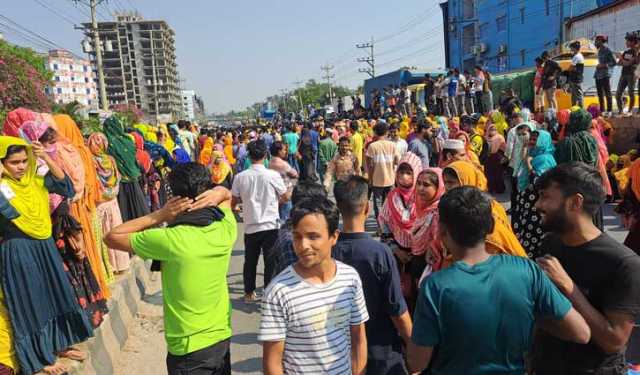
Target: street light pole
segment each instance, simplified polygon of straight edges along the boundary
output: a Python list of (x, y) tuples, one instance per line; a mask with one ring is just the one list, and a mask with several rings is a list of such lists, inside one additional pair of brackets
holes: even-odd
[(98, 84), (100, 92), (100, 99), (101, 107), (104, 111), (108, 111), (108, 105), (107, 101), (105, 84), (103, 67), (102, 54), (102, 49), (100, 45), (98, 30), (98, 25), (97, 21), (96, 10), (98, 4), (98, 0), (90, 0), (91, 17), (94, 46), (96, 54), (96, 61), (98, 77)]

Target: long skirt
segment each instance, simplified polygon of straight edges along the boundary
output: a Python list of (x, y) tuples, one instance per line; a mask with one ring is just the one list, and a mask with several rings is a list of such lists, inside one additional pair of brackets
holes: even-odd
[(7, 311), (4, 297), (1, 286), (0, 288), (0, 374), (2, 374), (3, 366), (14, 371), (14, 372), (18, 370), (18, 363), (15, 355), (13, 333), (8, 311)]
[(144, 194), (137, 180), (136, 181), (126, 182), (121, 182), (118, 197), (118, 202), (123, 222), (129, 221), (146, 215), (150, 212), (149, 211)]
[(106, 300), (96, 279), (87, 256), (80, 258), (77, 257), (68, 239), (74, 232), (81, 231), (79, 223), (69, 215), (67, 202), (63, 202), (54, 212), (52, 216), (54, 241), (64, 263), (64, 269), (75, 294), (78, 304), (82, 307), (94, 328), (98, 327), (102, 322), (104, 317), (108, 312), (106, 304)]
[(535, 208), (535, 204), (539, 196), (531, 183), (525, 190), (518, 192), (516, 200), (517, 204), (512, 209), (514, 221), (512, 220), (513, 229), (518, 239), (526, 251), (529, 258), (534, 259), (543, 255), (540, 247), (545, 233), (542, 228), (540, 216)]
[(504, 193), (505, 189), (504, 178), (504, 173), (505, 169), (501, 162), (502, 158), (502, 154), (498, 152), (499, 153), (490, 154), (485, 164), (485, 170), (488, 182), (489, 193), (501, 194)]
[[(120, 210), (117, 199), (112, 199), (112, 200), (100, 203), (97, 208), (97, 214), (103, 234), (107, 234), (114, 228), (122, 223), (122, 219)], [(121, 272), (127, 270), (130, 265), (130, 256), (128, 252), (109, 248), (108, 250), (109, 258), (109, 262), (112, 268), (116, 272)]]
[(74, 292), (63, 267), (63, 262), (52, 238), (41, 240), (32, 239), (14, 227), (7, 230), (7, 235), (0, 246), (0, 273), (2, 277), (2, 286), (14, 336), (14, 347), (20, 368), (26, 374), (31, 374), (39, 371), (44, 367), (56, 362), (55, 354), (74, 344), (84, 341), (94, 335), (91, 323), (78, 303)]

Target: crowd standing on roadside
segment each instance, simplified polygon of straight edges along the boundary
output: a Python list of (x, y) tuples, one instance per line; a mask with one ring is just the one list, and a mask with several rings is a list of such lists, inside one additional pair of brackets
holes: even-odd
[[(535, 100), (530, 109), (509, 89), (494, 106), (489, 72), (479, 66), (472, 72), (453, 69), (443, 76), (425, 76), (424, 106), (417, 105), (415, 94), (404, 84), (375, 92), (368, 108), (356, 101), (353, 109), (323, 115), (315, 111), (309, 119), (283, 114), (269, 123), (237, 126), (201, 127), (187, 121), (164, 125), (134, 124), (116, 114), (104, 120), (98, 133), (82, 128), (69, 117), (18, 109), (8, 114), (0, 141), (0, 374), (64, 373), (68, 370), (57, 357), (83, 361), (88, 356), (74, 345), (91, 338), (106, 316), (111, 283), (130, 268), (132, 255), (151, 261), (151, 270), (161, 272), (169, 374), (231, 374), (231, 307), (226, 276), (240, 216), (244, 227), (244, 302), (261, 304), (258, 339), (263, 344), (263, 373), (374, 374), (485, 374), (508, 373), (566, 374), (624, 374), (639, 359), (624, 357), (640, 311), (640, 162), (636, 149), (620, 156), (607, 152), (613, 130), (605, 112), (611, 112), (610, 67), (620, 63), (623, 71), (616, 95), (619, 109), (623, 90), (629, 87), (631, 113), (635, 102), (633, 91), (638, 60), (638, 35), (628, 34), (626, 50), (617, 61), (608, 49), (605, 36), (596, 36), (599, 64), (595, 72), (601, 104), (583, 109), (583, 59), (579, 44), (572, 44), (572, 64), (567, 73), (545, 52), (536, 62)], [(630, 233), (622, 245), (604, 231), (603, 204), (613, 202)], [(558, 77), (566, 73), (574, 107), (560, 111), (555, 97)], [(511, 191), (509, 211), (493, 196)], [(257, 278), (260, 253), (264, 259), (263, 283)], [(372, 231), (365, 226), (372, 214), (377, 227)]]

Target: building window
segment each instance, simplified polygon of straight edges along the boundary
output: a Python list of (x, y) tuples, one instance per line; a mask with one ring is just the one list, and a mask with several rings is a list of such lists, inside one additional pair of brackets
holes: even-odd
[(507, 70), (507, 55), (500, 55), (498, 56), (497, 57), (497, 71), (499, 72), (503, 72)]
[(57, 92), (58, 94), (62, 94), (62, 88), (57, 88)]
[(85, 64), (85, 66), (83, 66), (83, 70), (84, 72), (88, 72), (88, 68)]
[(485, 22), (479, 26), (479, 31), (480, 39), (485, 39), (489, 37), (489, 23), (487, 23)]
[(53, 64), (53, 68), (54, 70), (58, 70), (58, 64)]
[(69, 67), (72, 72), (74, 68), (73, 65), (70, 64)]
[(475, 0), (463, 0), (463, 5), (462, 3), (463, 9), (463, 18), (466, 19), (470, 19), (475, 17)]
[(521, 49), (520, 51), (521, 65), (524, 66), (525, 64), (526, 55), (526, 51), (525, 49)]
[(60, 77), (59, 76), (55, 76), (55, 81), (60, 82)]
[(87, 77), (85, 77), (85, 83), (89, 83), (89, 78)]
[(497, 30), (498, 32), (505, 31), (506, 31), (507, 27), (507, 19), (506, 15), (505, 15), (498, 17), (496, 20), (496, 24)]
[(525, 22), (525, 9), (526, 8), (522, 7), (520, 9), (520, 18), (521, 24), (524, 24)]
[(91, 90), (87, 88), (86, 91), (86, 93), (88, 96), (91, 92)]
[(550, 15), (550, 9), (549, 0), (544, 0), (545, 10), (545, 15), (548, 16)]
[(475, 25), (471, 24), (464, 27), (462, 31), (462, 43), (463, 53), (467, 54), (472, 52), (472, 48), (476, 41), (475, 34)]

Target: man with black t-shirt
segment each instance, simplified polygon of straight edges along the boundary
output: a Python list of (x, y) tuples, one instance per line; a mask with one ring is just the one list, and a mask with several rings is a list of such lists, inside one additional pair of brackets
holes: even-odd
[(548, 51), (544, 51), (541, 56), (544, 64), (543, 66), (542, 87), (547, 98), (550, 108), (556, 110), (558, 109), (558, 105), (556, 95), (557, 81), (557, 77), (561, 70), (560, 66), (556, 61), (552, 60)]
[(533, 368), (537, 374), (573, 374), (619, 375), (626, 374), (624, 352), (640, 310), (640, 257), (631, 250), (600, 231), (594, 224), (592, 218), (603, 202), (605, 196), (599, 171), (583, 163), (573, 162), (560, 165), (541, 176), (536, 184), (540, 193), (536, 208), (542, 219), (543, 226), (550, 232), (541, 247), (548, 254), (536, 260), (564, 295), (569, 299), (576, 310), (584, 317), (592, 332), (591, 341), (585, 346), (557, 339), (539, 331), (536, 337), (533, 353)]
[(624, 107), (622, 96), (626, 88), (628, 88), (629, 100), (629, 113), (631, 114), (635, 104), (635, 71), (638, 64), (638, 53), (637, 49), (638, 41), (638, 36), (634, 33), (627, 33), (625, 37), (627, 49), (622, 54), (618, 62), (622, 67), (621, 73), (617, 88), (616, 97), (619, 113), (622, 114)]

